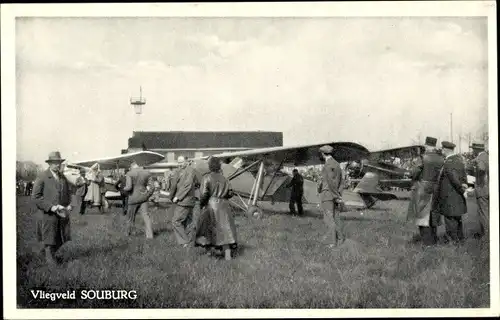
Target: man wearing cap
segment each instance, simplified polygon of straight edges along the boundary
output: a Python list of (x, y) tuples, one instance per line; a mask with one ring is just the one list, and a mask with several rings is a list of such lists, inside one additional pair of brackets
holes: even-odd
[(475, 158), (473, 162), (476, 181), (475, 182), (474, 195), (476, 199), (480, 227), (480, 231), (473, 236), (477, 238), (480, 238), (488, 232), (489, 224), (489, 155), (484, 144), (473, 143), (472, 148)]
[(86, 204), (84, 200), (87, 190), (87, 181), (85, 178), (85, 171), (84, 169), (80, 169), (80, 176), (76, 178), (75, 187), (76, 185), (75, 198), (74, 196), (75, 201), (74, 203), (75, 207), (82, 216), (85, 212)]
[(58, 264), (54, 255), (63, 244), (71, 239), (70, 232), (70, 224), (69, 213), (72, 209), (70, 204), (71, 200), (70, 190), (68, 181), (61, 172), (61, 166), (65, 159), (62, 159), (60, 152), (56, 151), (50, 153), (47, 161), (49, 168), (39, 174), (34, 184), (32, 197), (38, 209), (37, 216), (37, 238), (44, 246), (46, 260), (48, 264), (53, 265)]
[(328, 247), (336, 247), (342, 244), (345, 240), (345, 236), (343, 232), (343, 226), (336, 208), (336, 204), (341, 204), (342, 202), (341, 194), (342, 188), (342, 171), (338, 162), (332, 157), (333, 149), (330, 145), (325, 145), (319, 149), (321, 156), (325, 161), (321, 173), (321, 181), (318, 186), (318, 190), (320, 194), (321, 206), (324, 216), (324, 220), (329, 229), (327, 235)]
[(192, 166), (189, 166), (187, 161), (183, 156), (179, 156), (178, 161), (180, 168), (173, 174), (170, 195), (172, 202), (176, 205), (172, 221), (175, 236), (178, 244), (187, 247), (193, 244), (194, 238), (193, 210), (197, 204), (196, 193), (196, 188), (199, 187), (200, 182), (197, 173)]
[(136, 162), (131, 163), (130, 170), (126, 175), (126, 183), (123, 191), (129, 195), (128, 200), (128, 207), (127, 211), (128, 217), (127, 235), (131, 235), (135, 221), (135, 217), (139, 211), (142, 216), (145, 224), (145, 232), (148, 239), (153, 239), (153, 233), (152, 224), (148, 209), (148, 201), (154, 191), (151, 181), (151, 174), (146, 170), (138, 166)]
[(444, 216), (447, 239), (457, 243), (461, 242), (465, 239), (462, 221), (462, 216), (467, 212), (467, 208), (465, 194), (467, 187), (467, 178), (464, 161), (461, 155), (454, 153), (455, 144), (447, 141), (442, 141), (442, 154), (446, 157), (443, 167), (440, 172), (438, 179), (435, 197), (435, 207), (438, 212)]
[(444, 163), (444, 158), (436, 152), (436, 148), (437, 139), (432, 137), (427, 137), (425, 143), (426, 150), (422, 158), (422, 163), (415, 169), (413, 178), (415, 182), (412, 199), (407, 217), (414, 220), (419, 229), (420, 237), (424, 245), (432, 245), (437, 243), (437, 227), (440, 221), (438, 212), (436, 212), (436, 208), (432, 206), (433, 202), (432, 197), (436, 186), (440, 171)]

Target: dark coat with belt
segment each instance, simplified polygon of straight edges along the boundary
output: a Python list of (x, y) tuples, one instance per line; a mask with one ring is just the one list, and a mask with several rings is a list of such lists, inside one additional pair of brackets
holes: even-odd
[(191, 166), (187, 166), (187, 167), (174, 172), (172, 179), (172, 185), (170, 191), (170, 196), (172, 200), (176, 197), (178, 200), (177, 205), (188, 207), (194, 207), (196, 202), (196, 190), (200, 184), (199, 177), (198, 179), (199, 174)]
[(318, 187), (320, 195), (321, 202), (330, 201), (334, 201), (341, 198), (341, 194), (343, 189), (342, 176), (343, 178), (342, 170), (339, 163), (335, 159), (329, 158), (325, 163), (321, 171), (322, 179)]
[(61, 205), (65, 207), (71, 204), (71, 197), (69, 183), (62, 173), (57, 181), (52, 173), (49, 169), (40, 173), (35, 182), (32, 197), (38, 210), (37, 215), (37, 239), (47, 245), (59, 246), (70, 240), (70, 230), (69, 217), (63, 218), (51, 211), (51, 206)]
[[(126, 175), (126, 184), (122, 191), (129, 193), (128, 202), (129, 205), (140, 204), (148, 201), (152, 195), (154, 191), (153, 186), (151, 182), (151, 175), (148, 171), (141, 168), (134, 168), (129, 171)], [(149, 190), (147, 189), (149, 184)]]
[(237, 240), (236, 228), (232, 211), (228, 200), (233, 196), (229, 181), (222, 174), (212, 172), (203, 176), (200, 192), (200, 205), (203, 209), (200, 218), (198, 222), (196, 238), (196, 244), (203, 246), (218, 246), (236, 244)]
[(466, 190), (462, 184), (467, 184), (467, 176), (465, 168), (465, 164), (461, 156), (457, 154), (455, 154), (446, 158), (438, 178), (437, 187), (434, 194), (434, 205), (443, 216), (456, 217), (464, 215), (467, 211), (466, 199), (465, 199), (464, 194)]

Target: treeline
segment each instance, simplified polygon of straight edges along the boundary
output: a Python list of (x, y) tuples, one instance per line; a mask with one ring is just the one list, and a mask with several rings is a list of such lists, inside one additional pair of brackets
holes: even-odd
[(42, 166), (31, 161), (16, 161), (16, 181), (22, 180), (27, 181), (31, 181), (35, 180), (39, 172), (43, 170)]

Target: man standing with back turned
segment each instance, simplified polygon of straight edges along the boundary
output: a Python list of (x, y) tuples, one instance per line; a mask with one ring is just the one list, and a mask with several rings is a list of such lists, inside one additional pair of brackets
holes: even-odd
[(295, 213), (295, 203), (297, 203), (298, 214), (301, 216), (303, 215), (302, 197), (303, 197), (303, 186), (304, 182), (303, 178), (299, 173), (297, 169), (293, 169), (293, 175), (292, 179), (288, 185), (287, 183), (287, 187), (291, 188), (290, 200), (289, 205), (290, 212), (293, 216)]
[(342, 201), (341, 195), (342, 187), (342, 171), (340, 165), (332, 156), (333, 148), (328, 145), (320, 147), (321, 156), (326, 160), (321, 173), (322, 179), (318, 187), (318, 190), (320, 194), (321, 208), (324, 215), (324, 220), (329, 229), (327, 235), (329, 247), (336, 247), (342, 244), (345, 240), (345, 236), (343, 230), (342, 222), (336, 209), (336, 203), (341, 203)]
[(444, 158), (436, 152), (436, 148), (437, 138), (427, 137), (425, 143), (426, 150), (422, 158), (422, 164), (416, 168), (413, 178), (415, 181), (414, 197), (412, 202), (410, 202), (409, 218), (414, 220), (419, 229), (421, 241), (425, 245), (433, 245), (437, 243), (437, 230), (440, 220), (440, 216), (433, 206), (432, 198), (439, 174), (444, 162)]
[(127, 235), (130, 235), (135, 221), (136, 214), (140, 211), (141, 214), (144, 220), (146, 237), (149, 239), (153, 238), (152, 222), (148, 210), (148, 201), (154, 191), (154, 189), (151, 184), (151, 174), (146, 170), (140, 168), (136, 162), (132, 162), (130, 171), (126, 175), (126, 184), (123, 191), (130, 194), (128, 198), (128, 211), (127, 209), (128, 218)]
[(452, 241), (458, 244), (465, 239), (462, 221), (463, 215), (467, 212), (467, 208), (465, 194), (467, 187), (467, 178), (464, 161), (461, 155), (454, 153), (455, 144), (443, 140), (442, 145), (442, 150), (443, 154), (446, 158), (443, 167), (440, 172), (438, 179), (438, 185), (435, 196), (436, 202), (436, 209), (444, 216), (447, 239)]

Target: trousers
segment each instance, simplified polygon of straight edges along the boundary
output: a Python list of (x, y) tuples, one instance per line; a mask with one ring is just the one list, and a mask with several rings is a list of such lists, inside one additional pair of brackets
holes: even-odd
[(172, 219), (172, 224), (174, 233), (178, 244), (181, 245), (188, 244), (194, 242), (196, 234), (196, 230), (197, 219), (200, 214), (192, 214), (194, 213), (198, 213), (199, 206), (199, 202), (197, 202), (194, 207), (190, 207), (186, 206), (176, 205)]
[(297, 204), (298, 214), (301, 215), (303, 214), (302, 195), (298, 196), (291, 196), (290, 199), (289, 203), (289, 207), (291, 214), (295, 214), (295, 204)]
[(483, 196), (479, 197), (480, 196), (476, 197), (478, 215), (480, 227), (480, 234), (483, 235), (488, 232), (489, 228), (489, 196)]
[(463, 229), (462, 216), (444, 216), (446, 234), (449, 239), (455, 242), (457, 242), (465, 239), (464, 233)]
[(133, 227), (135, 223), (135, 219), (138, 212), (139, 212), (143, 218), (145, 225), (145, 229), (146, 237), (150, 239), (153, 238), (153, 232), (151, 219), (148, 210), (148, 202), (136, 204), (128, 204), (128, 208), (127, 212), (128, 216), (128, 223), (127, 234), (130, 235)]
[(326, 240), (329, 244), (333, 244), (337, 245), (339, 242), (343, 242), (345, 239), (345, 235), (343, 229), (343, 224), (338, 212), (337, 212), (334, 201), (321, 201), (321, 208), (323, 213), (324, 221), (328, 229), (326, 236)]

